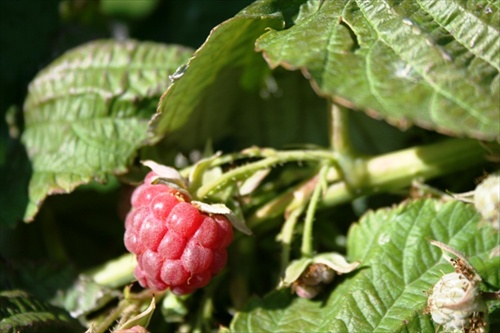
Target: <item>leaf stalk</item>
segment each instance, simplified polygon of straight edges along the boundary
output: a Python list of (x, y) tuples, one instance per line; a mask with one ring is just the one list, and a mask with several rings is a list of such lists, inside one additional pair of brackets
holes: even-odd
[(330, 167), (326, 164), (322, 166), (318, 175), (318, 181), (310, 199), (305, 218), (304, 227), (301, 250), (302, 256), (307, 258), (312, 257), (314, 253), (313, 246), (313, 230), (314, 218), (321, 195), (325, 187), (326, 177), (329, 168)]

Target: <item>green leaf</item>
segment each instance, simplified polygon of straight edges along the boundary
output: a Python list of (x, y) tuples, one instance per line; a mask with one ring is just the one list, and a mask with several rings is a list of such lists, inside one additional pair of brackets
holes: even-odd
[(20, 290), (13, 290), (9, 291), (4, 291), (0, 292), (0, 332), (21, 332), (25, 333), (46, 332), (83, 332), (84, 328), (74, 319), (61, 309), (40, 301)]
[(499, 258), (489, 258), (490, 251), (498, 244), (497, 237), (492, 237), (492, 227), (481, 224), (479, 216), (472, 206), (457, 201), (444, 203), (429, 199), (407, 202), (397, 207), (368, 213), (359, 222), (351, 227), (348, 236), (348, 255), (350, 261), (361, 261), (361, 265), (356, 271), (341, 278), (330, 294), (319, 300), (307, 300), (292, 296), (288, 290), (272, 293), (263, 299), (250, 302), (245, 309), (236, 315), (231, 325), (234, 332), (296, 332), (300, 331), (321, 332), (434, 332), (435, 328), (429, 315), (423, 314), (427, 301), (427, 292), (444, 273), (452, 272), (453, 268), (444, 258), (442, 251), (429, 243), (429, 239), (436, 239), (466, 254), (485, 282), (496, 288), (500, 285)]
[(173, 322), (183, 322), (184, 318), (189, 312), (188, 308), (184, 302), (185, 297), (176, 295), (172, 293), (166, 293), (163, 299), (161, 307), (161, 312), (165, 321), (170, 323)]
[(310, 1), (292, 27), (282, 31), (271, 30), (257, 40), (257, 49), (264, 52), (264, 56), (272, 68), (282, 66), (288, 69), (301, 69), (311, 80), (318, 93), (330, 97), (335, 101), (346, 106), (364, 109), (368, 114), (385, 119), (395, 125), (405, 128), (412, 123), (447, 134), (500, 141), (500, 114), (497, 109), (500, 98), (500, 30), (498, 25), (500, 14), (498, 6), (489, 1), (480, 3), (457, 0), (381, 1), (362, 0), (350, 1)]
[(71, 192), (76, 186), (95, 180), (103, 182), (108, 174), (124, 173), (139, 147), (143, 145), (147, 135), (147, 121), (154, 112), (157, 99), (170, 83), (168, 77), (191, 53), (190, 49), (145, 42), (96, 41), (69, 51), (40, 72), (30, 85), (24, 108), (26, 128), (22, 138), (32, 163), (33, 174), (29, 186), (30, 202), (25, 213), (25, 220), (32, 220), (43, 200), (49, 194)]
[(186, 151), (196, 148), (203, 148), (209, 138), (215, 143), (223, 138), (232, 145), (232, 149), (242, 148), (249, 145), (263, 145), (281, 146), (286, 144), (307, 142), (320, 143), (327, 142), (327, 137), (325, 101), (316, 96), (302, 77), (281, 71), (271, 73), (261, 54), (254, 52), (255, 40), (269, 27), (282, 28), (288, 16), (293, 15), (289, 11), (305, 1), (289, 1), (277, 2), (270, 5), (265, 1), (258, 1), (233, 17), (214, 28), (205, 43), (197, 50), (184, 68), (176, 75), (177, 79), (164, 94), (159, 105), (158, 112), (151, 123), (151, 131), (156, 141), (165, 136), (167, 145)]
[(95, 282), (85, 275), (80, 275), (69, 288), (63, 291), (59, 292), (57, 296), (54, 300), (55, 303), (65, 308), (74, 317), (80, 317), (82, 318), (92, 312), (99, 310), (113, 299), (121, 295), (118, 291), (99, 284)]

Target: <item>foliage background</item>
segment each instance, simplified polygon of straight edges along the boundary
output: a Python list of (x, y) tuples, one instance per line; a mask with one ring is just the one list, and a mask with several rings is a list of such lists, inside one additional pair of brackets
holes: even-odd
[[(107, 185), (89, 184), (68, 195), (52, 196), (47, 199), (32, 224), (24, 224), (22, 219), (28, 200), (27, 186), (31, 175), (31, 166), (19, 137), (23, 129), (22, 109), (29, 83), (39, 71), (68, 50), (92, 40), (113, 38), (120, 34), (124, 26), (129, 38), (171, 44), (179, 44), (196, 49), (204, 42), (213, 27), (234, 15), (253, 1), (249, 0), (223, 0), (215, 1), (193, 0), (162, 0), (142, 1), (145, 8), (134, 6), (133, 1), (120, 1), (68, 0), (1, 0), (0, 5), (0, 145), (0, 291), (13, 288), (25, 289), (44, 302), (53, 298), (57, 289), (68, 287), (76, 273), (124, 253), (123, 238), (123, 208), (119, 206), (120, 199), (124, 194), (117, 181), (111, 178)], [(68, 332), (70, 327), (62, 327), (62, 332)], [(3, 298), (1, 308), (8, 305)]]
[[(7, 109), (14, 107), (21, 111), (28, 84), (40, 70), (66, 51), (91, 40), (114, 37), (121, 24), (128, 28), (129, 38), (189, 46), (195, 49), (202, 44), (214, 26), (233, 16), (252, 1), (203, 1), (199, 0), (177, 1), (152, 1), (152, 10), (142, 15), (140, 11), (128, 10), (127, 0), (121, 4), (124, 9), (107, 9), (102, 3), (95, 1), (6, 1), (0, 3), (0, 28), (2, 48), (0, 77), (0, 109), (4, 120), (7, 115)], [(83, 190), (73, 196), (50, 197), (37, 220), (52, 214), (51, 220), (61, 223), (62, 231), (76, 255), (81, 257), (84, 267), (102, 259), (92, 258), (79, 249), (97, 247), (102, 256), (111, 257), (123, 250), (122, 245), (107, 242), (108, 237), (117, 236), (121, 232), (120, 219), (116, 212), (116, 197), (120, 195), (117, 186), (110, 183), (110, 190), (101, 191), (98, 196)], [(11, 229), (21, 217), (27, 198), (26, 185), (30, 175), (30, 165), (18, 141), (9, 136), (9, 129), (6, 121), (2, 120), (0, 124), (1, 199), (0, 220), (1, 253), (5, 256), (44, 258), (46, 254), (40, 238), (41, 223), (35, 223), (29, 226), (17, 224), (15, 229)], [(22, 117), (19, 111), (12, 115), (14, 125), (22, 131)], [(88, 207), (78, 207), (78, 202), (89, 202)], [(33, 246), (19, 246), (21, 239)], [(83, 219), (69, 223), (61, 221)], [(94, 221), (90, 225), (81, 221)]]
[[(95, 39), (117, 37), (125, 26), (130, 38), (182, 45), (197, 49), (205, 40), (212, 28), (234, 15), (253, 1), (153, 0), (151, 10), (142, 14), (137, 8), (113, 7), (110, 1), (17, 1), (5, 0), (0, 3), (1, 62), (0, 67), (0, 109), (5, 120), (0, 123), (0, 289), (17, 288), (28, 290), (40, 300), (51, 300), (56, 290), (68, 286), (73, 281), (75, 274), (123, 254), (123, 200), (129, 188), (120, 185), (115, 177), (110, 177), (106, 186), (93, 183), (80, 187), (69, 195), (49, 196), (32, 224), (20, 223), (28, 200), (27, 185), (33, 171), (18, 136), (23, 130), (22, 106), (26, 96), (28, 84), (38, 72), (69, 49)], [(232, 284), (232, 298), (243, 302), (234, 306), (240, 307), (252, 295), (264, 296), (270, 289), (269, 281), (277, 280), (277, 271), (269, 268), (278, 265), (279, 244), (274, 240), (282, 217), (276, 217), (268, 224), (256, 227), (258, 244), (250, 240), (239, 240), (233, 261), (245, 262), (232, 280), (248, 279), (248, 290)], [(367, 154), (379, 154), (415, 145), (434, 142), (445, 137), (440, 134), (415, 127), (402, 131), (360, 113), (352, 113), (353, 144), (361, 152)], [(398, 203), (408, 193), (363, 197), (330, 210), (319, 211), (317, 221), (342, 221), (342, 223), (317, 223), (314, 232), (317, 251), (345, 250), (350, 247), (341, 236), (332, 244), (330, 235), (345, 235), (352, 221), (356, 221), (367, 210)], [(304, 309), (313, 312), (312, 317), (325, 315), (317, 303), (295, 299), (291, 305), (289, 296), (280, 291), (263, 300), (253, 300), (239, 316), (233, 328), (237, 329), (251, 324), (255, 309), (264, 307), (271, 323), (265, 328), (284, 328), (278, 321), (280, 314), (291, 319)], [(260, 137), (237, 137), (238, 147), (230, 139), (214, 142), (215, 148), (228, 152), (243, 148), (251, 144), (268, 145), (283, 149), (289, 137), (311, 144), (327, 146), (329, 142), (326, 133), (325, 114), (318, 114), (318, 120), (324, 124), (324, 135), (312, 126), (295, 136), (295, 132), (273, 132), (274, 128), (265, 128)], [(472, 190), (477, 176), (493, 170), (492, 164), (470, 168), (430, 182), (434, 186), (456, 192)], [(292, 101), (296, 91), (304, 92), (309, 100), (299, 110), (311, 105), (320, 110), (325, 100), (318, 98), (300, 73), (277, 69), (275, 73), (289, 88), (287, 97)], [(434, 212), (431, 203), (400, 208), (406, 213)], [(376, 216), (365, 217), (365, 225), (377, 225), (386, 218), (383, 211)], [(305, 179), (311, 170), (291, 166), (289, 172), (296, 175), (305, 171)], [(473, 215), (471, 211), (458, 205), (447, 209)], [(218, 299), (220, 308), (224, 308), (230, 296), (225, 294)], [(352, 255), (360, 258), (364, 256), (356, 246), (351, 244)], [(230, 318), (224, 312), (216, 319), (227, 325)], [(364, 242), (368, 237), (358, 230), (353, 233)], [(471, 249), (486, 256), (488, 247)], [(298, 257), (298, 239), (293, 245), (293, 256)], [(329, 304), (336, 301), (337, 294), (323, 300)], [(474, 218), (466, 218), (469, 228), (473, 231)], [(343, 285), (346, 291), (361, 280)], [(341, 324), (325, 320), (321, 325), (328, 326)], [(191, 142), (177, 148), (188, 150), (193, 146)], [(245, 118), (234, 123), (239, 127), (250, 119)], [(415, 290), (424, 289), (432, 284), (430, 280), (423, 286), (418, 286)], [(284, 313), (271, 311), (278, 306), (285, 308)], [(181, 145), (182, 132), (173, 142)], [(280, 122), (279, 116), (275, 119), (268, 119), (273, 125)], [(284, 183), (283, 188), (289, 185), (285, 174), (281, 179)], [(266, 47), (266, 39), (261, 39), (260, 46)], [(433, 229), (423, 220), (422, 227)], [(262, 257), (268, 258), (264, 264), (258, 261)], [(440, 229), (444, 235), (448, 232), (446, 227)], [(397, 231), (387, 226), (389, 234)], [(433, 252), (433, 260), (438, 257), (437, 250)], [(429, 321), (423, 321), (422, 327), (427, 327)], [(457, 224), (456, 229), (460, 231), (463, 225)], [(262, 317), (257, 315), (256, 326)], [(293, 327), (293, 320), (285, 323)], [(204, 148), (197, 141), (198, 149)]]

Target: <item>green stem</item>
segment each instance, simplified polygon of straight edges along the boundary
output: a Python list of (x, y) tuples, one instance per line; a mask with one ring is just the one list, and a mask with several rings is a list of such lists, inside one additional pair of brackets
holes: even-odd
[(303, 212), (306, 206), (305, 207), (305, 203), (291, 211), (288, 217), (283, 225), (279, 238), (282, 244), (281, 261), (281, 272), (280, 276), (283, 275), (289, 263), (290, 259), (291, 244), (292, 244), (294, 229), (299, 217)]
[[(308, 179), (290, 187), (284, 192), (260, 207), (254, 214), (247, 218), (247, 223), (251, 226), (254, 220), (258, 221), (263, 218), (270, 218), (279, 216), (285, 211), (293, 211), (295, 208), (303, 205), (305, 197), (309, 198), (313, 190), (316, 183), (317, 173), (313, 177)], [(334, 167), (329, 169), (327, 181), (332, 182), (340, 179), (340, 175)]]
[(197, 162), (191, 169), (189, 173), (189, 178), (190, 182), (189, 186), (191, 194), (192, 193), (191, 189), (196, 189), (200, 187), (203, 182), (203, 175), (205, 174), (206, 170), (213, 167), (214, 161), (217, 161), (220, 157), (220, 152), (210, 157), (205, 158)]
[(329, 167), (328, 165), (323, 165), (320, 170), (318, 177), (318, 181), (310, 199), (305, 218), (303, 235), (302, 242), (301, 252), (303, 257), (312, 257), (314, 253), (313, 246), (313, 229), (314, 219), (318, 203), (320, 199), (321, 194), (325, 186), (326, 177)]
[(131, 282), (134, 280), (134, 270), (137, 264), (135, 257), (133, 254), (128, 253), (118, 258), (104, 264), (85, 273), (87, 275), (97, 283), (101, 285), (113, 288), (119, 287)]
[(331, 125), (330, 132), (331, 141), (330, 143), (333, 150), (342, 155), (353, 155), (353, 150), (350, 139), (349, 134), (348, 122), (349, 110), (332, 102), (330, 104)]
[[(346, 173), (352, 173), (349, 185), (344, 181), (334, 182), (328, 187), (321, 201), (322, 206), (334, 206), (348, 202), (363, 194), (397, 190), (410, 186), (415, 179), (423, 181), (485, 163), (485, 156), (487, 152), (483, 146), (476, 141), (467, 139), (450, 139), (445, 141), (429, 145), (414, 147), (378, 156), (365, 158), (359, 158), (355, 160), (355, 168), (348, 170), (342, 170)], [(286, 192), (259, 209), (256, 213), (247, 219), (249, 225), (253, 228), (268, 218), (265, 212), (272, 211), (273, 216), (281, 215), (294, 199), (290, 192)], [(339, 176), (337, 172), (337, 177), (329, 177), (328, 182), (335, 181)]]
[(319, 162), (324, 160), (335, 161), (335, 155), (328, 151), (317, 150), (313, 151), (296, 150), (292, 151), (275, 152), (270, 156), (258, 161), (249, 163), (231, 170), (225, 173), (217, 179), (199, 188), (197, 192), (197, 197), (202, 198), (206, 197), (211, 192), (224, 186), (228, 183), (248, 177), (258, 170), (269, 168), (279, 164), (291, 162), (304, 162), (306, 161)]
[(109, 315), (106, 316), (103, 321), (100, 322), (97, 327), (94, 327), (92, 331), (94, 333), (103, 333), (107, 331), (110, 326), (114, 324), (121, 315), (123, 313), (128, 309), (131, 307), (136, 307), (136, 305), (129, 302), (126, 302), (122, 300), (116, 308), (111, 311)]
[(329, 187), (323, 199), (324, 204), (330, 206), (348, 201), (364, 193), (370, 193), (385, 192), (399, 189), (410, 186), (415, 179), (425, 180), (444, 175), (485, 162), (485, 150), (477, 141), (465, 139), (452, 139), (429, 145), (414, 147), (379, 156), (361, 159), (357, 160), (356, 175), (356, 188), (350, 188), (340, 182)]

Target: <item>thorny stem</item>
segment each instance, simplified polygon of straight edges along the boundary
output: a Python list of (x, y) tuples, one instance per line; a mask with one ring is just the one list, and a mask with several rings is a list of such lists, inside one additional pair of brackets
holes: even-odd
[(98, 326), (92, 329), (92, 333), (102, 333), (106, 332), (111, 325), (118, 319), (123, 312), (127, 311), (128, 308), (132, 307), (136, 307), (136, 305), (121, 301), (117, 307), (111, 311), (111, 313), (105, 317), (105, 319), (101, 322), (100, 322)]
[[(328, 188), (320, 203), (324, 206), (335, 206), (350, 201), (362, 194), (392, 191), (410, 186), (416, 178), (422, 181), (480, 164), (484, 162), (485, 150), (477, 141), (465, 139), (451, 139), (429, 145), (414, 147), (373, 157), (361, 158), (358, 162), (358, 180), (349, 184), (343, 181), (333, 182)], [(279, 196), (258, 210), (254, 215), (247, 219), (254, 226), (265, 220), (268, 216), (260, 212), (272, 211), (275, 216), (281, 214), (294, 198), (287, 192)], [(336, 172), (336, 177), (327, 179), (330, 182), (335, 181), (340, 176)], [(344, 174), (351, 170), (343, 170)]]
[[(359, 159), (355, 173), (357, 178), (349, 184), (335, 183), (329, 187), (323, 199), (324, 205), (331, 206), (348, 201), (360, 195), (370, 193), (385, 192), (408, 187), (416, 179), (424, 180), (443, 175), (475, 165), (483, 162), (485, 151), (477, 141), (464, 139), (452, 139), (428, 145), (414, 147), (378, 156)], [(351, 170), (342, 170), (345, 174)], [(354, 183), (355, 187), (351, 188)]]
[[(316, 174), (313, 179), (308, 179), (293, 186), (283, 193), (279, 195), (262, 206), (255, 212), (253, 216), (247, 219), (247, 221), (251, 226), (254, 220), (258, 221), (263, 218), (270, 218), (278, 216), (287, 211), (293, 211), (297, 207), (303, 205), (303, 198), (305, 194), (309, 195), (314, 189), (311, 185), (313, 181), (317, 176)], [(302, 193), (303, 195), (297, 197), (296, 193)]]
[(137, 318), (142, 316), (142, 314), (136, 316), (136, 314), (145, 303), (153, 304), (164, 296), (165, 292), (153, 292), (150, 290), (144, 290), (143, 292), (136, 294), (130, 294), (129, 289), (124, 293), (125, 297), (121, 299), (117, 307), (110, 312), (110, 314), (105, 317), (104, 320), (99, 323), (97, 327), (93, 328), (92, 333), (102, 333), (107, 332), (109, 327), (115, 323), (120, 318), (119, 326), (126, 325), (130, 319), (137, 320)]
[(319, 200), (325, 186), (326, 176), (329, 168), (330, 167), (326, 164), (321, 167), (318, 177), (318, 182), (311, 197), (307, 210), (305, 219), (304, 226), (301, 251), (303, 257), (312, 257), (314, 252), (313, 247), (313, 228), (314, 218)]
[(282, 275), (288, 266), (290, 259), (291, 244), (293, 239), (293, 233), (298, 219), (303, 212), (306, 206), (305, 203), (291, 211), (288, 217), (283, 225), (279, 238), (282, 244), (281, 261), (281, 269), (280, 271)]
[(220, 177), (213, 181), (199, 188), (197, 192), (197, 198), (205, 198), (210, 192), (223, 187), (227, 184), (235, 181), (243, 179), (251, 175), (258, 170), (269, 168), (280, 164), (292, 162), (305, 162), (307, 161), (316, 162), (325, 160), (335, 162), (336, 157), (332, 152), (319, 150), (307, 151), (300, 150), (290, 151), (282, 151), (280, 152), (271, 150), (272, 152), (271, 156), (270, 156), (258, 161), (249, 163), (231, 170), (225, 173)]

